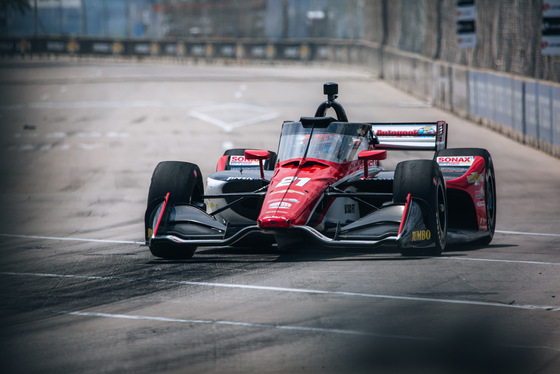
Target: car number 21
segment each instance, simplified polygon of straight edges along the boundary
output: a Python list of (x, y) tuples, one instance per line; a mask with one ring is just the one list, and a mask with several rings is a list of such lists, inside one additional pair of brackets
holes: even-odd
[(277, 187), (288, 186), (294, 181), (296, 181), (295, 186), (300, 187), (306, 186), (305, 185), (312, 179), (310, 178), (306, 178), (290, 177), (286, 177), (281, 180), (277, 186)]

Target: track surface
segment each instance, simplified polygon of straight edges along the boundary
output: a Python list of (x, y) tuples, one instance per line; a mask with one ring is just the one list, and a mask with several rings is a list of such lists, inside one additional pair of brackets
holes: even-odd
[[(0, 63), (0, 207), (1, 356), (3, 373), (182, 373), (393, 372), (559, 373), (560, 367), (560, 161), (418, 101), (361, 72), (312, 67), (244, 67), (88, 62), (4, 61)], [(455, 247), (438, 258), (403, 258), (393, 249), (343, 252), (306, 249), (284, 252), (273, 249), (200, 249), (190, 261), (165, 261), (153, 257), (142, 243), (142, 218), (151, 172), (159, 160), (185, 160), (198, 163), (207, 176), (225, 148), (242, 147), (276, 149), (281, 122), (312, 114), (323, 99), (322, 82), (338, 81), (341, 101), (352, 121), (430, 121), (445, 119), (450, 123), (449, 147), (473, 146), (487, 148), (493, 154), (498, 186), (498, 233), (489, 247)]]

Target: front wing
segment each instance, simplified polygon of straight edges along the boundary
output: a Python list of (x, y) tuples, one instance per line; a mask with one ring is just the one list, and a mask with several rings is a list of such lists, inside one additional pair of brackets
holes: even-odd
[(388, 244), (396, 244), (401, 248), (425, 248), (434, 246), (431, 230), (427, 223), (430, 212), (427, 204), (422, 200), (413, 198), (406, 204), (390, 204), (356, 221), (344, 226), (338, 225), (335, 229), (320, 231), (316, 228), (304, 225), (272, 230), (268, 228), (264, 229), (256, 225), (239, 225), (221, 222), (199, 208), (191, 205), (179, 205), (172, 207), (165, 207), (164, 202), (159, 206), (154, 218), (159, 224), (147, 243), (149, 246), (165, 242), (172, 243), (176, 246), (195, 247), (209, 246), (214, 247), (232, 246), (253, 235), (264, 235), (276, 237), (295, 237), (308, 239), (326, 247), (343, 248), (371, 248)]

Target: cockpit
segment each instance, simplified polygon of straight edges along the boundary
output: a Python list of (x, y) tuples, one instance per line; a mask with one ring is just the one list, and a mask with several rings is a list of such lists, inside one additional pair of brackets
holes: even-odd
[(368, 135), (369, 127), (365, 124), (359, 123), (338, 122), (334, 120), (327, 125), (317, 126), (304, 125), (302, 122), (284, 122), (280, 140), (278, 156), (278, 161), (282, 162), (293, 159), (299, 159), (306, 158), (322, 160), (338, 163), (344, 163), (357, 160), (359, 152), (365, 150), (369, 149), (369, 143)]

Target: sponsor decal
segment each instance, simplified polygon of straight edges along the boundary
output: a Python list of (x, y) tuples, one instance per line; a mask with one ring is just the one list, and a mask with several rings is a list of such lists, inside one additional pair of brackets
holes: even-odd
[(418, 231), (413, 231), (412, 234), (412, 240), (413, 242), (430, 240), (431, 238), (431, 231), (429, 230), (420, 230)]
[(483, 174), (480, 174), (476, 172), (474, 172), (467, 176), (467, 179), (468, 183), (473, 184), (473, 182), (475, 186), (479, 186), (481, 182), (482, 180), (483, 182)]
[(124, 51), (124, 46), (123, 44), (119, 42), (115, 42), (114, 44), (113, 42), (111, 49), (112, 47), (112, 52), (115, 54), (119, 54)]
[(421, 135), (433, 135), (436, 133), (436, 129), (432, 126), (426, 126), (418, 130), (420, 136)]
[(479, 191), (475, 191), (475, 198), (483, 198), (484, 196), (484, 189), (481, 188)]
[(287, 202), (274, 202), (269, 204), (269, 209), (287, 209), (291, 208), (292, 204)]
[(468, 169), (468, 167), (442, 167), (441, 170), (445, 173), (461, 173), (461, 174), (465, 173)]
[(430, 136), (435, 134), (436, 130), (434, 126), (425, 126), (419, 129), (401, 130), (378, 130), (376, 133), (377, 136), (392, 136), (396, 137), (409, 136)]
[(230, 159), (230, 165), (245, 165), (245, 166), (249, 165), (253, 166), (254, 165), (258, 166), (259, 165), (259, 161), (257, 160), (249, 160), (247, 159), (243, 156), (231, 156)]
[(306, 184), (312, 179), (310, 178), (306, 178), (290, 177), (286, 177), (281, 180), (277, 186), (278, 187), (289, 186), (293, 181), (297, 182), (293, 186), (302, 187)]
[(290, 190), (281, 190), (275, 191), (270, 193), (270, 195), (276, 194), (291, 193), (295, 193), (303, 195), (305, 195), (305, 193), (304, 192), (288, 189)]
[(437, 157), (437, 161), (439, 165), (446, 166), (470, 166), (474, 162), (475, 156), (443, 156), (441, 157)]
[(477, 207), (485, 207), (485, 203), (483, 200), (476, 203)]
[(71, 54), (76, 52), (79, 51), (79, 44), (75, 41), (72, 40), (67, 44), (67, 48), (68, 50)]
[(344, 210), (345, 214), (354, 214), (356, 211), (356, 205), (354, 204), (345, 204), (344, 206)]
[(229, 177), (228, 176), (227, 181), (242, 180), (261, 180), (260, 178), (250, 177)]

